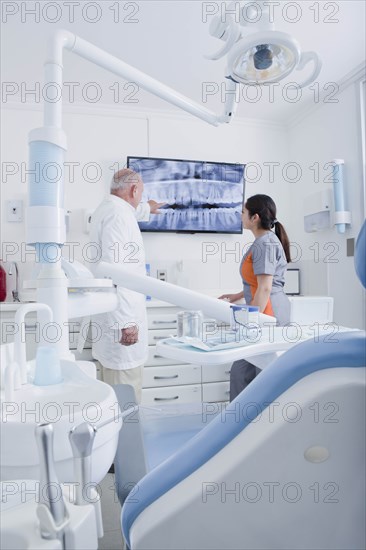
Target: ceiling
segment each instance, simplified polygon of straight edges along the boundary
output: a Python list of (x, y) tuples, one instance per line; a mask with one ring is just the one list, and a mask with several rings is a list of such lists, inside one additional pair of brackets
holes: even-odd
[[(6, 2), (19, 10), (13, 14), (3, 14), (1, 28), (2, 33), (1, 76), (3, 82), (12, 82), (20, 89), (6, 101), (31, 101), (32, 97), (19, 93), (38, 82), (42, 91), (43, 68), (46, 41), (57, 28), (65, 28), (100, 47), (202, 104), (202, 88), (208, 83), (213, 92), (204, 103), (205, 107), (219, 114), (223, 108), (225, 85), (224, 78), (225, 60), (209, 61), (203, 55), (220, 49), (221, 42), (209, 35), (208, 29), (212, 16), (206, 11), (214, 10), (225, 14), (225, 2), (193, 0), (174, 1), (168, 0), (121, 1), (105, 0), (94, 2), (78, 0), (80, 2)], [(361, 0), (302, 2), (271, 2), (276, 30), (292, 34), (300, 44), (303, 51), (314, 50), (321, 56), (323, 67), (315, 86), (304, 88), (301, 99), (283, 88), (287, 82), (300, 80), (299, 73), (295, 73), (278, 86), (261, 89), (244, 89), (241, 94), (237, 112), (238, 116), (281, 122), (286, 122), (306, 103), (314, 102), (316, 90), (326, 90), (330, 95), (334, 89), (330, 83), (338, 81), (365, 60), (365, 2)], [(66, 100), (85, 105), (121, 105), (125, 108), (177, 110), (173, 106), (143, 91), (98, 67), (66, 51), (64, 58), (64, 81), (74, 83), (74, 99), (68, 86), (64, 91)], [(35, 4), (40, 4), (39, 21), (35, 21), (36, 16), (27, 10), (34, 10)], [(74, 14), (70, 11), (73, 3)]]

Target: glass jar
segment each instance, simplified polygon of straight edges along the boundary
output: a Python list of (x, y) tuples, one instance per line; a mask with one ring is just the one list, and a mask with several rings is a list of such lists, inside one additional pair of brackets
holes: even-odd
[(178, 323), (177, 332), (177, 337), (184, 337), (201, 338), (202, 332), (203, 315), (201, 311), (182, 311), (177, 314)]

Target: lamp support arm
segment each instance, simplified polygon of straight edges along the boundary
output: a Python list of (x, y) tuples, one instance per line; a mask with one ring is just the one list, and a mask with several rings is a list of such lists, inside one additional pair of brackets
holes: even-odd
[[(135, 83), (145, 90), (212, 125), (217, 126), (222, 123), (230, 122), (233, 111), (233, 102), (231, 94), (227, 94), (224, 114), (219, 116), (203, 106), (143, 72), (137, 69), (87, 41), (67, 31), (59, 30), (54, 35), (48, 47), (47, 58), (45, 65), (45, 76), (46, 84), (55, 83), (62, 89), (63, 49), (65, 48), (85, 59), (127, 80)], [(61, 127), (62, 107), (60, 102), (45, 102), (45, 126)]]

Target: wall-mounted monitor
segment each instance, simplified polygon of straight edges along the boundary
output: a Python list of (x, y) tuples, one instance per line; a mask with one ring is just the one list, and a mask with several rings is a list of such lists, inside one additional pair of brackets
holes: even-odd
[(245, 165), (220, 162), (208, 162), (204, 161), (128, 156), (126, 165), (141, 175), (144, 182), (144, 192), (142, 200), (146, 201), (152, 199), (166, 204), (160, 209), (160, 214), (151, 215), (149, 222), (139, 222), (141, 231), (163, 232), (214, 233), (227, 233), (238, 234), (242, 233), (242, 210), (244, 198), (245, 181), (244, 179)]

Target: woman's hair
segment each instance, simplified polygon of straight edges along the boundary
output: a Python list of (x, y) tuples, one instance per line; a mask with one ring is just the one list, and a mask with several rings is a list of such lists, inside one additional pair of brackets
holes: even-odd
[(284, 227), (276, 218), (276, 206), (272, 198), (263, 194), (257, 194), (247, 199), (245, 206), (251, 216), (258, 214), (260, 221), (260, 228), (268, 230), (275, 228), (275, 233), (282, 245), (288, 263), (291, 262), (290, 249), (290, 245), (288, 237)]

